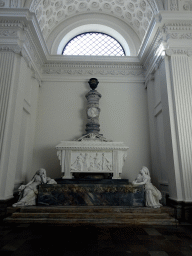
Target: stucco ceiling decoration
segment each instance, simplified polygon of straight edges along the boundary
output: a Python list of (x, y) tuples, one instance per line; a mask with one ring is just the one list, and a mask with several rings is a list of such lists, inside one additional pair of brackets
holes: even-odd
[(158, 12), (158, 10), (154, 0), (33, 0), (30, 9), (31, 11), (35, 12), (36, 15), (45, 40), (47, 39), (50, 34), (60, 23), (69, 18), (80, 14), (91, 13), (101, 13), (110, 15), (120, 19), (132, 27), (141, 40), (144, 36), (146, 32), (152, 18), (154, 14)]

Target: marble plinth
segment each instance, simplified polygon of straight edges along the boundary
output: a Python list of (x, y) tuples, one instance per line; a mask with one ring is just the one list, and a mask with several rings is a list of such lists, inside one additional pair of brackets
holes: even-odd
[(125, 185), (119, 184), (62, 184), (50, 185), (44, 184), (39, 186), (39, 192), (37, 201), (37, 205), (42, 205), (65, 206), (144, 206), (144, 187), (140, 186), (136, 188), (129, 184)]

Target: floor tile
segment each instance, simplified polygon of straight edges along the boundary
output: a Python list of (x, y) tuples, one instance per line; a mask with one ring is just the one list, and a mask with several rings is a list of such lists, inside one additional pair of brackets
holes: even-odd
[(149, 251), (149, 254), (152, 256), (169, 256), (166, 252), (162, 251)]
[(12, 252), (17, 250), (26, 240), (24, 239), (17, 239), (8, 243), (0, 249), (2, 250), (0, 251), (12, 251)]
[(178, 229), (174, 226), (149, 226), (145, 227), (135, 226), (104, 227), (82, 226), (60, 226), (34, 225), (0, 225), (0, 256), (34, 256), (55, 255), (55, 248), (57, 248), (57, 255), (64, 256), (118, 256), (133, 256), (131, 255), (140, 256), (168, 256), (192, 256), (192, 227), (188, 226), (186, 227), (178, 226)]
[(146, 246), (145, 248), (143, 245), (130, 245), (129, 247), (131, 252), (147, 252)]
[(162, 234), (160, 233), (155, 229), (153, 228), (144, 228), (144, 229), (148, 235), (155, 236), (159, 236)]

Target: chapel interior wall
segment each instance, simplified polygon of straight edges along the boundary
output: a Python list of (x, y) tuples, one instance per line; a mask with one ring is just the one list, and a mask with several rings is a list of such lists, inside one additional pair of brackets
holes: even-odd
[[(55, 147), (61, 140), (66, 141), (77, 139), (85, 133), (86, 118), (86, 100), (85, 95), (90, 89), (88, 83), (89, 77), (84, 76), (83, 80), (79, 81), (43, 82), (40, 92), (39, 97), (38, 116), (36, 126), (35, 142), (32, 168), (34, 172), (41, 167), (47, 169), (47, 175), (53, 178), (57, 178), (61, 177), (61, 170)], [(102, 95), (100, 102), (101, 113), (100, 114), (100, 133), (108, 139), (119, 142), (122, 141), (129, 147), (128, 154), (123, 170), (122, 178), (127, 178), (131, 181), (135, 178), (142, 166), (151, 166), (150, 160), (149, 133), (147, 103), (147, 93), (142, 82), (121, 82), (120, 78), (118, 82), (114, 82), (112, 78), (103, 81), (98, 76), (99, 84), (97, 89)]]
[[(172, 149), (172, 145), (170, 132), (169, 113), (167, 94), (167, 86), (166, 75), (165, 62), (163, 61), (153, 75), (153, 79), (149, 82), (147, 87), (148, 99), (149, 124), (150, 128), (150, 138), (151, 150), (152, 172), (152, 182), (162, 191), (164, 203), (167, 194), (174, 192), (169, 190), (172, 186), (171, 182), (174, 183), (174, 174), (172, 174), (170, 179), (170, 168), (173, 163)], [(175, 169), (172, 165), (172, 171)]]

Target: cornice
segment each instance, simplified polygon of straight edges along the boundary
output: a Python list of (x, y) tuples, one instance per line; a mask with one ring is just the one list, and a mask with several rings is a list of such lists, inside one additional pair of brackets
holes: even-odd
[(33, 44), (38, 48), (39, 52), (41, 52), (42, 57), (45, 62), (45, 56), (48, 55), (48, 50), (37, 20), (35, 14), (30, 12), (29, 10), (16, 8), (18, 9), (4, 8), (0, 9), (0, 18), (1, 16), (0, 25), (2, 27), (19, 27), (24, 30), (28, 31), (28, 32), (33, 38)]
[[(164, 58), (165, 52), (166, 55), (170, 54), (186, 54), (187, 56), (191, 56), (191, 52), (192, 48), (191, 43), (189, 47), (189, 41), (192, 40), (192, 23), (191, 19), (188, 14), (186, 14), (184, 20), (177, 19), (179, 20), (171, 19), (174, 17), (173, 13), (165, 12), (160, 15), (161, 19), (157, 22), (154, 20), (151, 24), (150, 28), (143, 43), (140, 51), (138, 56), (146, 71), (146, 79), (149, 74), (154, 72), (158, 67)], [(178, 17), (184, 17), (184, 13)]]
[(121, 57), (115, 56), (77, 56), (73, 55), (69, 56), (59, 55), (48, 55), (47, 58), (47, 60), (45, 64), (48, 63), (71, 63), (75, 63), (79, 64), (80, 63), (95, 64), (99, 63), (108, 64), (115, 63), (115, 64), (119, 63), (120, 64), (124, 64), (131, 63), (140, 65), (140, 61), (138, 57), (136, 56), (125, 56)]
[(111, 77), (113, 79), (121, 78), (125, 77), (126, 80), (127, 76), (133, 80), (143, 81), (144, 77), (144, 73), (143, 66), (139, 64), (127, 64), (129, 63), (123, 64), (116, 63), (110, 64), (104, 64), (100, 63), (94, 64), (87, 63), (87, 64), (80, 63), (76, 64), (75, 62), (73, 63), (69, 63), (63, 64), (57, 63), (51, 64), (53, 63), (45, 64), (43, 65), (42, 70), (43, 77), (48, 76), (54, 76), (54, 79), (58, 79), (64, 76), (66, 79), (66, 76), (71, 77), (71, 79), (76, 80), (77, 78), (80, 79), (80, 77), (91, 76), (95, 75), (93, 76), (108, 77), (111, 81)]
[[(44, 40), (41, 35), (39, 38), (38, 32), (42, 33), (39, 30), (37, 21), (35, 15), (26, 10), (20, 9), (15, 10), (13, 9), (3, 9), (3, 12), (0, 8), (1, 21), (0, 19), (0, 51), (12, 51), (23, 56), (27, 63), (30, 68), (37, 74), (36, 76), (40, 77), (41, 75), (40, 71), (42, 66), (46, 59), (45, 51), (47, 55), (48, 54)], [(41, 46), (43, 42), (44, 47)], [(42, 41), (38, 39), (42, 39)]]
[(22, 55), (34, 73), (34, 77), (41, 84), (41, 80), (46, 81), (53, 79), (60, 81), (65, 78), (74, 80), (83, 79), (85, 76), (96, 75), (103, 78), (118, 81), (119, 78), (124, 81), (142, 81), (157, 69), (162, 61), (166, 52), (167, 57), (176, 54), (185, 54), (191, 57), (191, 46), (187, 47), (181, 47), (178, 42), (185, 42), (187, 46), (192, 38), (192, 21), (188, 19), (189, 15), (187, 14), (184, 20), (172, 20), (173, 16), (169, 17), (170, 12), (157, 14), (152, 21), (148, 32), (143, 43), (140, 51), (138, 57), (118, 57), (86, 56), (53, 56), (49, 55), (36, 18), (35, 14), (31, 13), (27, 10), (21, 9), (8, 9), (4, 8), (2, 12), (0, 8), (1, 21), (0, 19), (0, 51), (10, 51)]

